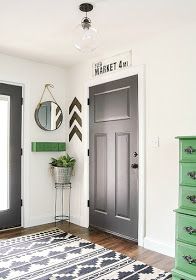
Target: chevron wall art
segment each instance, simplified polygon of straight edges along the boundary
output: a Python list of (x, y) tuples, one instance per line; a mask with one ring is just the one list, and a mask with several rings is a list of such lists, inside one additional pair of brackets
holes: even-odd
[[(77, 107), (80, 113), (82, 112), (82, 106), (81, 104), (76, 97), (75, 97), (72, 102), (69, 108), (69, 113), (70, 117), (69, 126), (71, 130), (69, 134), (69, 143), (71, 140), (75, 133), (81, 141), (82, 141), (82, 134), (80, 130), (82, 126), (82, 120), (77, 111), (74, 111), (72, 115), (71, 114), (74, 108)], [(75, 125), (74, 123), (75, 121)]]

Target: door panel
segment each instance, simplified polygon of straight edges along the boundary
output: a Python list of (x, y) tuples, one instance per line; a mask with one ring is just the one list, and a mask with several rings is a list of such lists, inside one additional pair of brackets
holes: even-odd
[(95, 175), (95, 194), (94, 198), (95, 204), (95, 210), (105, 212), (107, 212), (107, 136), (104, 134), (96, 134), (95, 137), (95, 149), (96, 157), (95, 155), (96, 160)]
[(116, 177), (116, 195), (115, 193), (116, 204), (115, 202), (116, 208), (115, 215), (121, 217), (122, 217), (130, 219), (130, 198), (129, 200), (130, 193), (130, 182), (129, 177), (130, 179), (130, 134), (128, 133), (116, 133), (116, 142), (115, 140), (116, 148), (115, 173)]
[(137, 185), (138, 175), (138, 170), (131, 167), (133, 163), (138, 164), (138, 157), (134, 157), (134, 152), (138, 152), (137, 144), (138, 140), (138, 100), (137, 96), (138, 92), (138, 77), (136, 75), (130, 77), (99, 85), (90, 88), (89, 92), (90, 100), (89, 122), (90, 140), (90, 211), (90, 225), (120, 235), (130, 239), (137, 240), (138, 224), (138, 189)]
[(108, 121), (112, 120), (125, 119), (130, 117), (129, 114), (129, 87), (127, 87), (120, 89), (116, 89), (106, 92), (95, 94), (94, 99), (95, 97), (95, 122)]
[[(9, 99), (9, 113), (7, 117), (7, 128), (9, 131), (9, 135), (7, 143), (7, 147), (4, 141), (3, 147), (7, 152), (7, 201), (7, 207), (0, 207), (0, 229), (3, 229), (12, 227), (16, 227), (21, 225), (21, 121), (22, 109), (21, 105), (22, 97), (22, 88), (18, 86), (4, 84), (0, 83), (0, 100), (5, 99)], [(3, 132), (3, 126), (0, 126), (0, 134), (5, 136), (5, 129)], [(0, 175), (1, 179), (5, 171), (0, 167)], [(0, 186), (2, 194), (2, 183)]]

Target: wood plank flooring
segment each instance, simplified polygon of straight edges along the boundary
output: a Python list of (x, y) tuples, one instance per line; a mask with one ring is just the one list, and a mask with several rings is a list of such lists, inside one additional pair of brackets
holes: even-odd
[[(174, 266), (174, 259), (170, 257), (151, 251), (137, 245), (135, 242), (126, 240), (98, 230), (90, 230), (70, 223), (64, 222), (63, 224), (59, 222), (56, 226), (67, 232), (68, 232), (90, 241), (98, 244), (105, 247), (116, 251), (143, 262), (149, 265), (151, 265), (161, 269), (165, 271), (170, 271)], [(29, 234), (48, 229), (56, 225), (53, 223), (43, 225), (24, 229), (20, 228), (0, 232), (0, 239), (12, 238), (13, 237), (20, 236), (25, 234)]]

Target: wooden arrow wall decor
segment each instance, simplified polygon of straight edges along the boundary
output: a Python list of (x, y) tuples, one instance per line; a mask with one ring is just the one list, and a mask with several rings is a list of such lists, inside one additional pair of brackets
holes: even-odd
[(75, 133), (78, 137), (82, 142), (82, 135), (80, 131), (79, 130), (76, 125), (75, 125), (71, 131), (69, 135), (69, 143), (74, 135)]
[(82, 122), (81, 118), (77, 113), (76, 111), (75, 111), (71, 118), (69, 123), (70, 127), (71, 127), (74, 121), (75, 121), (75, 119), (82, 128)]
[(75, 97), (72, 102), (69, 108), (69, 115), (71, 113), (74, 107), (75, 105), (81, 113), (82, 109), (82, 105), (81, 104), (76, 97)]
[[(69, 134), (69, 143), (71, 140), (75, 133), (81, 141), (82, 141), (82, 134), (78, 127), (78, 126), (82, 127), (82, 120), (78, 113), (75, 110), (74, 113), (70, 117), (69, 126), (71, 130)], [(75, 107), (77, 107), (80, 113), (82, 112), (82, 106), (81, 104), (76, 97), (75, 97), (72, 102), (69, 108), (69, 116)], [(74, 122), (77, 123), (73, 126), (72, 130), (71, 128)]]

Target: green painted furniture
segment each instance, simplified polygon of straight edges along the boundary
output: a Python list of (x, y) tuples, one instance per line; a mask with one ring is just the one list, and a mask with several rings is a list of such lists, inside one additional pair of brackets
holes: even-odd
[(179, 208), (175, 210), (176, 214), (176, 246), (175, 267), (172, 271), (172, 276), (173, 280), (196, 280), (196, 136), (181, 136), (176, 138), (179, 139), (179, 151), (180, 155), (179, 166), (179, 185), (180, 183), (179, 192)]
[(66, 149), (66, 144), (63, 142), (32, 142), (32, 152), (56, 152), (65, 151)]
[(180, 141), (180, 162), (196, 162), (196, 137), (190, 137), (186, 136), (188, 137), (178, 137)]
[(194, 187), (184, 186), (180, 186), (179, 197), (179, 207), (182, 208), (188, 209), (196, 211), (196, 188)]
[(177, 228), (176, 237), (178, 241), (189, 243), (191, 245), (196, 245), (196, 231), (193, 230), (196, 229), (196, 221), (195, 216), (178, 213), (176, 219), (176, 224)]
[(196, 164), (192, 162), (191, 163), (187, 162), (181, 162), (180, 165), (180, 185), (187, 186), (195, 186), (196, 188)]
[(194, 280), (192, 279), (196, 280), (196, 277), (192, 276), (191, 277), (189, 273), (182, 272), (181, 271), (179, 275), (178, 271), (174, 270), (172, 274), (173, 277), (171, 278), (174, 280)]

